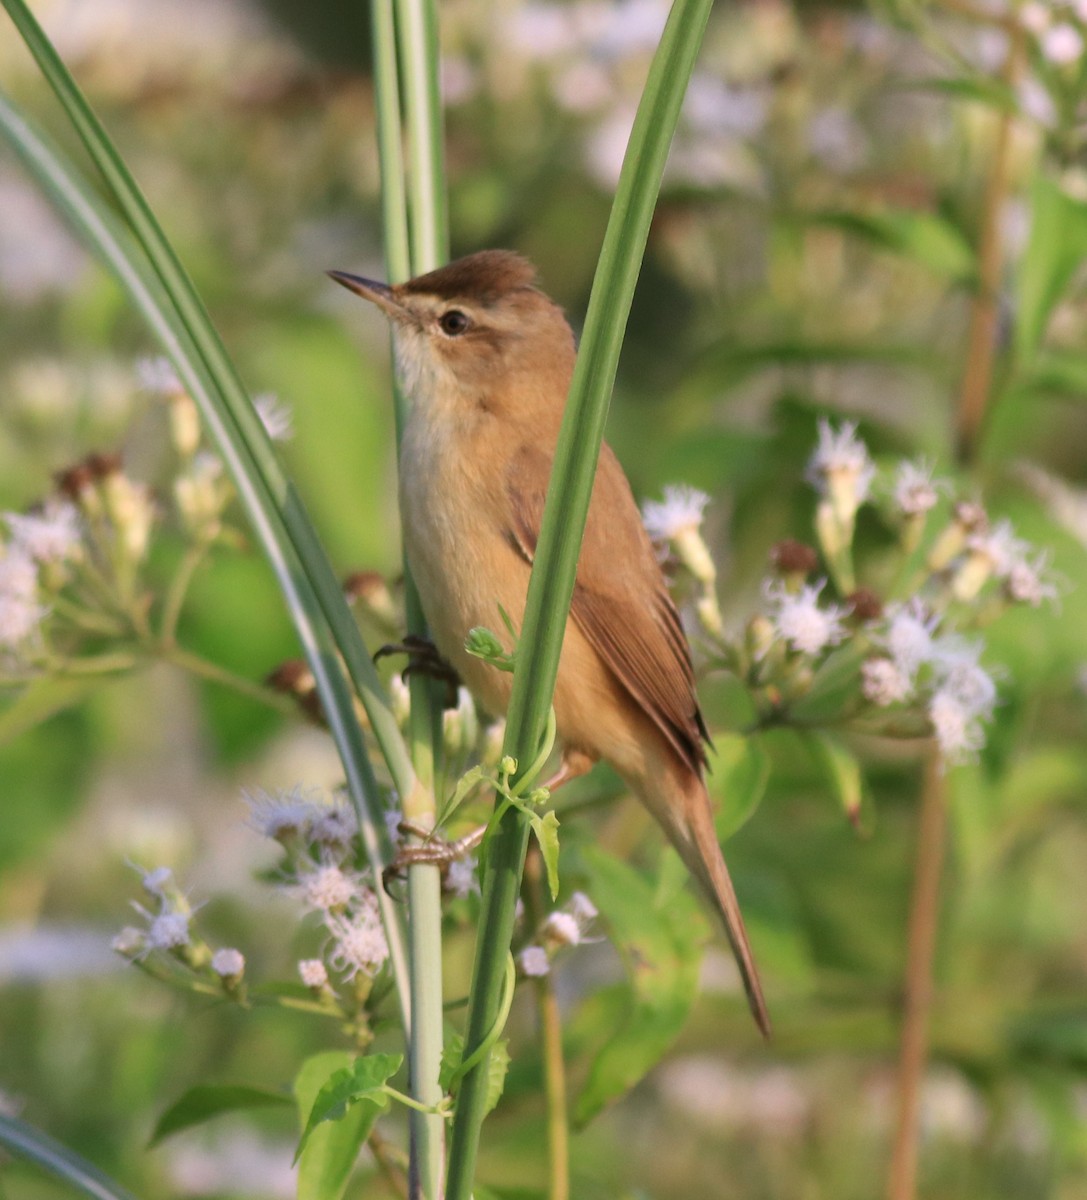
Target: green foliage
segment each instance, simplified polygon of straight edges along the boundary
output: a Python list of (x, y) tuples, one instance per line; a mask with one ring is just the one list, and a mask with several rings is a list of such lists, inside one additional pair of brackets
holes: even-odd
[(699, 923), (693, 919), (693, 900), (679, 894), (662, 903), (653, 884), (628, 865), (592, 848), (585, 848), (583, 854), (590, 882), (588, 887), (607, 924), (611, 938), (622, 955), (630, 978), (629, 990), (624, 990), (609, 1038), (592, 1059), (587, 1078), (574, 1107), (574, 1121), (582, 1126), (635, 1085), (665, 1054), (686, 1023), (697, 994), (698, 974), (703, 942)]
[(227, 1113), (250, 1109), (287, 1106), (293, 1105), (291, 1097), (281, 1092), (276, 1092), (244, 1085), (198, 1085), (185, 1093), (164, 1112), (157, 1122), (150, 1143), (151, 1147), (175, 1133)]

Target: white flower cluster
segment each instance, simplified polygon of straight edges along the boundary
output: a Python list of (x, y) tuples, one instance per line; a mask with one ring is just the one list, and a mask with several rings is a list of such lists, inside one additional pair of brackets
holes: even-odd
[(575, 892), (563, 909), (551, 912), (541, 924), (535, 935), (536, 940), (526, 946), (520, 951), (517, 961), (522, 974), (528, 977), (546, 976), (550, 971), (551, 960), (556, 952), (566, 946), (576, 946), (591, 939), (587, 937), (598, 914), (596, 907), (584, 892)]
[(148, 871), (140, 870), (142, 888), (156, 902), (153, 912), (136, 901), (132, 906), (146, 922), (146, 929), (127, 926), (112, 940), (112, 948), (123, 957), (135, 961), (146, 961), (156, 952), (170, 954), (196, 972), (211, 971), (226, 992), (232, 993), (239, 988), (245, 971), (245, 958), (241, 951), (231, 947), (223, 947), (212, 953), (201, 938), (193, 934), (191, 926), (195, 911), (176, 883), (171, 868), (161, 867)]
[[(326, 956), (328, 965), (350, 980), (359, 975), (372, 977), (389, 956), (377, 896), (351, 861), (358, 826), (356, 814), (341, 798), (328, 804), (315, 792), (298, 787), (277, 794), (261, 791), (246, 794), (251, 825), (265, 836), (279, 842), (288, 851), (284, 866), (287, 890), (319, 915), (331, 938)], [(299, 963), (300, 975), (305, 985), (318, 992), (328, 986), (328, 972), (323, 960), (313, 959)]]
[(52, 498), (40, 512), (25, 514), (7, 512), (2, 515), (11, 538), (0, 546), (0, 650), (15, 651), (29, 643), (38, 633), (41, 622), (49, 610), (40, 602), (41, 588), (40, 572), (61, 567), (81, 555), (82, 522), (76, 508), (67, 501)]

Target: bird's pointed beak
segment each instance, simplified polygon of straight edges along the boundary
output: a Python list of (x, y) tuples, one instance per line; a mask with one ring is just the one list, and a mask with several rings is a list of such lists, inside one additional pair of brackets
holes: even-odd
[(326, 273), (334, 280), (349, 290), (375, 304), (391, 318), (402, 321), (406, 315), (404, 306), (400, 303), (394, 291), (388, 284), (337, 270), (330, 270)]

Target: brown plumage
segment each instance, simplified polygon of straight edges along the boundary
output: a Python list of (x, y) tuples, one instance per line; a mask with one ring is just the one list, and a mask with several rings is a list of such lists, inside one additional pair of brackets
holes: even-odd
[[(483, 251), (393, 288), (336, 271), (332, 278), (380, 306), (395, 324), (398, 366), (412, 405), (401, 450), (400, 499), (407, 553), (434, 642), (484, 707), (497, 715), (507, 708), (512, 678), (466, 653), (463, 640), (474, 625), (501, 632), (500, 607), (520, 626), (561, 417), (574, 365), (574, 336), (560, 309), (535, 286), (535, 270), (522, 257), (505, 251)], [(651, 811), (719, 912), (740, 968), (753, 1014), (764, 1035), (769, 1033), (768, 1015), (738, 905), (714, 829), (712, 809), (703, 780), (706, 732), (699, 709), (688, 643), (622, 468), (606, 443), (598, 465), (553, 700), (567, 777), (605, 759)]]

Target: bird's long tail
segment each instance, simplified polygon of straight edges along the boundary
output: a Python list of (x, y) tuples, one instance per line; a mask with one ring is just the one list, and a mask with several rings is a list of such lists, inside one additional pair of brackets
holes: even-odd
[(662, 786), (637, 790), (640, 797), (663, 827), (686, 865), (718, 912), (740, 971), (751, 1012), (764, 1038), (771, 1035), (771, 1024), (758, 973), (733, 885), (715, 831), (711, 803), (703, 781), (691, 772), (669, 771)]

